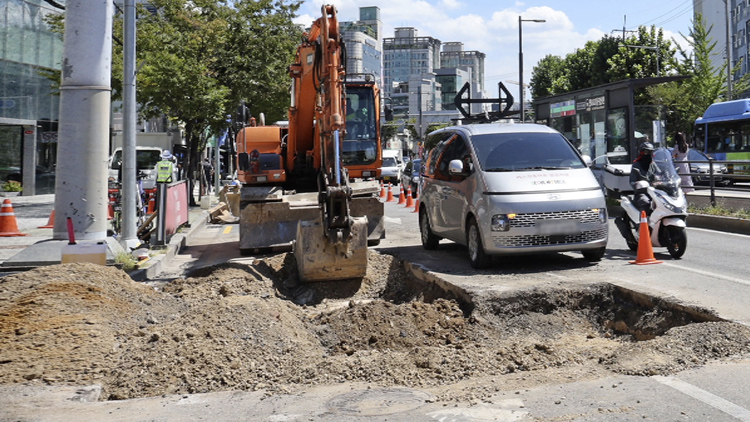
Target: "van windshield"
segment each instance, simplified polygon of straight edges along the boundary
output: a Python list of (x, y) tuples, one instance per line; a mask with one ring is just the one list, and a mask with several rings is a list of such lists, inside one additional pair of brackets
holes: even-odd
[(476, 135), (471, 138), (479, 163), (480, 169), (484, 171), (514, 171), (576, 169), (585, 168), (586, 166), (571, 144), (562, 135), (551, 133), (505, 133), (501, 134), (492, 134)]

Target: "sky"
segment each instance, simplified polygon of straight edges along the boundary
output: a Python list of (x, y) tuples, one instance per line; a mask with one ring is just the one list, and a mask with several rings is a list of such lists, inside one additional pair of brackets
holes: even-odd
[(653, 25), (664, 29), (666, 38), (688, 46), (682, 35), (687, 36), (692, 25), (693, 0), (557, 0), (535, 1), (468, 0), (306, 0), (300, 9), (296, 22), (308, 26), (321, 15), (321, 7), (324, 3), (336, 5), (339, 21), (358, 21), (360, 7), (379, 6), (384, 29), (384, 38), (393, 37), (395, 27), (415, 27), (419, 36), (431, 36), (443, 42), (463, 42), (465, 51), (479, 51), (485, 53), (485, 83), (490, 96), (495, 96), (497, 83), (501, 81), (512, 91), (518, 89), (519, 69), (519, 36), (518, 19), (544, 19), (544, 23), (524, 22), (522, 27), (524, 84), (529, 84), (532, 70), (538, 61), (550, 53), (562, 57), (584, 46), (586, 42), (600, 39), (605, 35), (622, 35), (623, 25), (626, 30), (635, 30), (641, 25), (649, 27)]

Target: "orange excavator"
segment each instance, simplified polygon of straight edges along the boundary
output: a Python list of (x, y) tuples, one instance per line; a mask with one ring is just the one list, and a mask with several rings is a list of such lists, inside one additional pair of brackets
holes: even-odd
[(242, 184), (240, 192), (240, 248), (242, 253), (293, 248), (301, 281), (337, 280), (364, 276), (367, 266), (367, 246), (377, 244), (384, 236), (383, 203), (378, 200), (379, 186), (376, 180), (381, 164), (379, 89), (371, 75), (347, 75), (345, 71), (345, 50), (334, 5), (323, 5), (321, 18), (316, 20), (298, 48), (295, 61), (289, 69), (292, 80), (291, 103), (288, 114), (288, 124), (246, 126), (237, 133), (238, 179)]

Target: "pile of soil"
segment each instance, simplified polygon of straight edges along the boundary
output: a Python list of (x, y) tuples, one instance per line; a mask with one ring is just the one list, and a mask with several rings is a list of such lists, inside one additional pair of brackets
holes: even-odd
[[(523, 292), (511, 298), (479, 298), (471, 307), (448, 295), (441, 299), (404, 271), (402, 263), (390, 256), (370, 251), (368, 273), (362, 280), (301, 284), (296, 277), (293, 255), (282, 254), (247, 265), (227, 264), (206, 269), (159, 287), (138, 283), (116, 268), (79, 263), (46, 267), (0, 279), (0, 384), (101, 384), (104, 400), (228, 390), (263, 390), (270, 394), (295, 391), (300, 386), (336, 384), (349, 381), (427, 389), (441, 400), (479, 398), (493, 395), (499, 384), (485, 382), (503, 377), (509, 387), (511, 378), (526, 385), (601, 376), (611, 372), (638, 375), (667, 374), (717, 359), (750, 352), (750, 329), (738, 324), (716, 321), (675, 326), (646, 341), (635, 341), (633, 330), (618, 330), (618, 316), (574, 298), (593, 297), (585, 286), (547, 292)], [(539, 306), (540, 296), (553, 297), (560, 306)], [(645, 316), (643, 326), (653, 323), (654, 315)], [(607, 288), (592, 295), (607, 297)]]

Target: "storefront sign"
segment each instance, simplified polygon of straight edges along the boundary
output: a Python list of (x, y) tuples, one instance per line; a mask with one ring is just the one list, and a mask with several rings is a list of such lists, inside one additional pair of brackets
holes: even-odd
[(553, 118), (565, 116), (571, 116), (576, 114), (575, 100), (571, 100), (558, 103), (550, 103), (550, 117)]
[(605, 95), (596, 97), (579, 100), (576, 105), (577, 111), (588, 111), (601, 110), (605, 109), (606, 102), (605, 99)]

